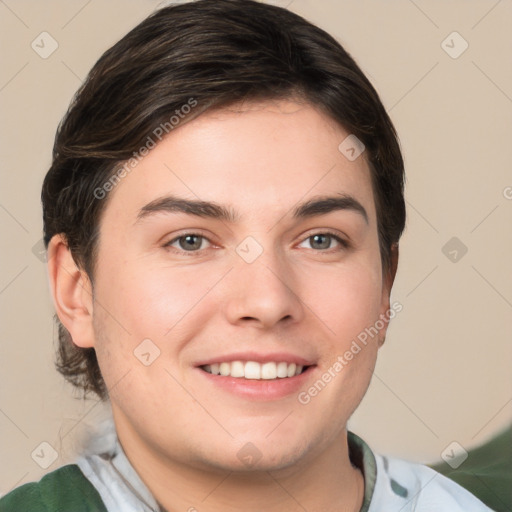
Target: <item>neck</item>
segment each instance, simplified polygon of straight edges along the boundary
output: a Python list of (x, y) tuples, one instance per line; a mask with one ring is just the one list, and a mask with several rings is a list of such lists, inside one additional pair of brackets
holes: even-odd
[(266, 511), (270, 512), (316, 510), (343, 512), (358, 512), (362, 505), (364, 493), (364, 479), (359, 469), (353, 467), (349, 459), (346, 429), (334, 441), (319, 454), (307, 457), (290, 467), (273, 471), (258, 471), (236, 472), (213, 468), (209, 469), (199, 468), (164, 457), (150, 449), (137, 437), (119, 431), (119, 439), (128, 458), (140, 477), (164, 510), (173, 511), (177, 510), (203, 512), (215, 511), (232, 512), (243, 510), (250, 512)]

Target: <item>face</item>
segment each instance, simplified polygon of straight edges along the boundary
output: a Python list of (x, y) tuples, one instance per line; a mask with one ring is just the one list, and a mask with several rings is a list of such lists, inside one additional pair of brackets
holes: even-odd
[(349, 134), (312, 106), (282, 100), (207, 113), (177, 128), (159, 144), (114, 188), (101, 220), (93, 300), (94, 345), (110, 397), (121, 442), (139, 444), (164, 459), (203, 468), (242, 470), (253, 460), (266, 469), (283, 468), (314, 457), (336, 442), (366, 391), (374, 366), (381, 332), (354, 350), (353, 341), (389, 309), (389, 290), (383, 283), (374, 201), (369, 170), (363, 155), (350, 162), (337, 148)]

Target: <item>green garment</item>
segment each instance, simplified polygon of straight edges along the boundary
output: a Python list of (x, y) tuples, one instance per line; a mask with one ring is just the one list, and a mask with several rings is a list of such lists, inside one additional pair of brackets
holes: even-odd
[(77, 465), (71, 464), (60, 468), (45, 476), (38, 482), (24, 484), (0, 499), (0, 512), (107, 512), (99, 494), (90, 482), (85, 477)]
[(430, 466), (435, 470), (451, 479), (468, 490), (496, 512), (512, 512), (512, 426), (486, 443), (468, 452), (468, 458), (456, 469), (451, 468), (446, 462), (440, 462)]

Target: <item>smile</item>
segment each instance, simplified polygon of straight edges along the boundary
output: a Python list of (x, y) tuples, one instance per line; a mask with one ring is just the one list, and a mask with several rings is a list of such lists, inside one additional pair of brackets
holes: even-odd
[(299, 375), (309, 367), (285, 362), (270, 362), (260, 363), (253, 361), (238, 361), (215, 363), (201, 366), (200, 368), (209, 374), (235, 378), (255, 380), (270, 380), (290, 378)]

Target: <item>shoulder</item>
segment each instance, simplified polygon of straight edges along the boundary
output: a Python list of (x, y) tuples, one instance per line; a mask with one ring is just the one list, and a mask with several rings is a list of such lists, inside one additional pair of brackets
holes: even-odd
[[(492, 510), (461, 486), (427, 466), (410, 462), (397, 458), (375, 455), (377, 467), (377, 477), (372, 501), (378, 509), (382, 504), (396, 504), (397, 510), (421, 512), (429, 512), (433, 510), (437, 512), (488, 512)], [(370, 508), (368, 512), (373, 512), (374, 508)]]
[(38, 482), (28, 483), (15, 489), (0, 499), (0, 512), (54, 512), (71, 510), (75, 512), (106, 512), (106, 509), (98, 493), (89, 481), (83, 474), (78, 466), (73, 463), (62, 467), (46, 475)]

